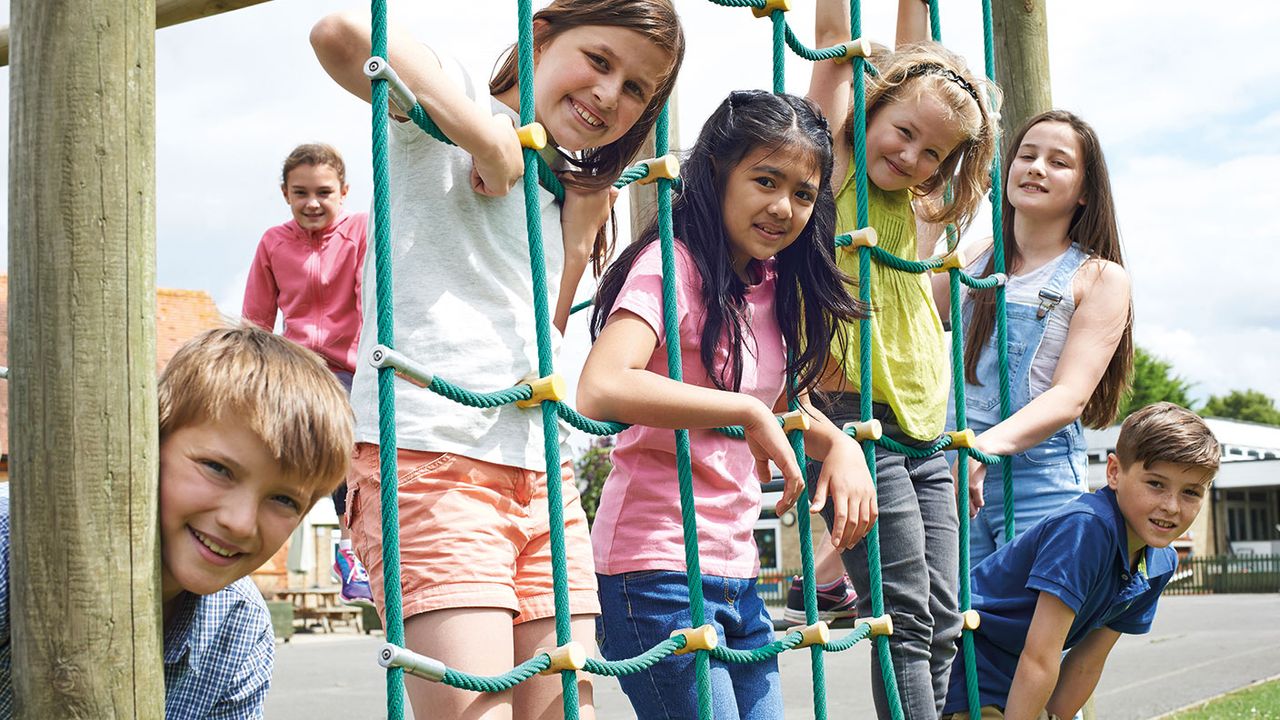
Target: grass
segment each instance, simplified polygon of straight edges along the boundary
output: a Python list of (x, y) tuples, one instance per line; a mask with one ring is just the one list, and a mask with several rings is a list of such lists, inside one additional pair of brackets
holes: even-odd
[(1280, 679), (1274, 679), (1248, 687), (1213, 700), (1201, 706), (1172, 715), (1168, 720), (1280, 720)]

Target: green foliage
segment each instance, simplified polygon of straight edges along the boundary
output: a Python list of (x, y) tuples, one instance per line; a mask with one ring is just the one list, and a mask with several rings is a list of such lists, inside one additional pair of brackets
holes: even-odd
[(604, 437), (593, 441), (590, 447), (575, 463), (575, 473), (581, 499), (581, 503), (589, 523), (593, 523), (605, 482), (612, 468), (610, 454), (613, 444), (613, 437)]
[(1191, 403), (1189, 395), (1191, 384), (1180, 376), (1173, 373), (1171, 364), (1149, 353), (1141, 347), (1136, 347), (1131, 387), (1122, 399), (1117, 419), (1118, 423), (1133, 412), (1145, 406), (1156, 402), (1167, 401), (1190, 409)]
[(1173, 720), (1280, 720), (1280, 681), (1272, 680), (1224, 696), (1199, 707), (1173, 715)]
[(1211, 396), (1201, 411), (1201, 415), (1275, 425), (1280, 425), (1280, 411), (1275, 406), (1274, 400), (1262, 392), (1254, 390), (1234, 390), (1222, 397)]

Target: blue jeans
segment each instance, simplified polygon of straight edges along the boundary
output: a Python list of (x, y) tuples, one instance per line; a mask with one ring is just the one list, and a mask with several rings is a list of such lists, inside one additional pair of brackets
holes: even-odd
[[(635, 657), (668, 639), (673, 631), (692, 627), (687, 574), (668, 571), (643, 571), (612, 575), (598, 575), (601, 614), (597, 619), (597, 642), (604, 658), (615, 661)], [(713, 712), (715, 720), (779, 720), (784, 717), (777, 658), (749, 664), (726, 664), (713, 658), (710, 662)], [(757, 580), (704, 576), (705, 620), (716, 628), (721, 646), (744, 650), (754, 649), (774, 641), (771, 619), (756, 589)], [(648, 670), (618, 678), (639, 719), (649, 720), (676, 720), (698, 718), (694, 660), (695, 654), (667, 656)]]

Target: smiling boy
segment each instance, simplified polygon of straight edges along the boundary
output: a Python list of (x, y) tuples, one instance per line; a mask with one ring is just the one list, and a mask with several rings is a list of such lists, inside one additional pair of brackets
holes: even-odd
[[(260, 592), (247, 576), (275, 553), (318, 499), (328, 494), (346, 474), (353, 445), (352, 416), (344, 391), (318, 355), (255, 326), (211, 330), (185, 344), (170, 361), (158, 382), (159, 438), (159, 500), (166, 718), (260, 718), (274, 662), (274, 640), (270, 617)], [(8, 484), (0, 485), (0, 719), (12, 712), (8, 598), (9, 523)]]
[[(972, 579), (973, 606), (982, 618), (974, 638), (983, 719), (1069, 718), (1079, 710), (1095, 688), (1107, 656), (1121, 634), (1142, 634), (1150, 630), (1160, 593), (1176, 571), (1177, 557), (1170, 544), (1187, 530), (1199, 512), (1220, 462), (1221, 448), (1204, 422), (1196, 414), (1169, 403), (1158, 403), (1139, 410), (1124, 421), (1115, 452), (1107, 457), (1107, 486), (1066, 504), (974, 568)], [(944, 718), (968, 719), (963, 656), (957, 658), (952, 671)]]

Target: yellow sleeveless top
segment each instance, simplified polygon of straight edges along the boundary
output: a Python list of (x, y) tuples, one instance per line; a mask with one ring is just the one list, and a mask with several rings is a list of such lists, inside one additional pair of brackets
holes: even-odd
[[(884, 268), (872, 262), (871, 275), (872, 401), (889, 405), (903, 431), (912, 438), (927, 441), (935, 439), (944, 430), (948, 393), (948, 376), (944, 335), (927, 277)], [(868, 182), (869, 224), (877, 231), (879, 248), (906, 260), (917, 261), (916, 229), (910, 190), (889, 193)], [(837, 233), (852, 232), (857, 226), (855, 169), (851, 162), (848, 174), (836, 195)], [(842, 359), (842, 368), (852, 390), (860, 393), (860, 361), (857, 322), (847, 334), (850, 346), (842, 348), (834, 340), (831, 349), (832, 356)], [(852, 278), (849, 291), (857, 298), (859, 270), (858, 251), (853, 248), (837, 248), (837, 265)]]

